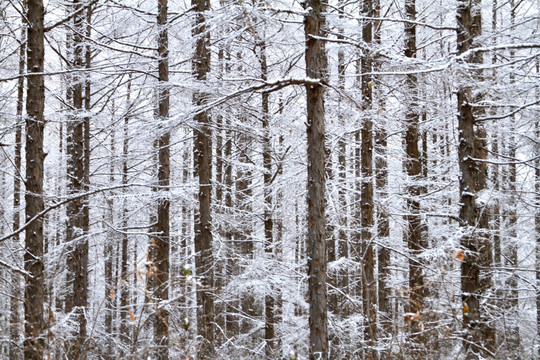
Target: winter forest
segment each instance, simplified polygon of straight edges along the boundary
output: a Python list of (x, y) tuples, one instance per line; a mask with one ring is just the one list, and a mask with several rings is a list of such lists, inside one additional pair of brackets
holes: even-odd
[(0, 0), (0, 330), (0, 359), (311, 359), (540, 359), (540, 0), (154, 0)]

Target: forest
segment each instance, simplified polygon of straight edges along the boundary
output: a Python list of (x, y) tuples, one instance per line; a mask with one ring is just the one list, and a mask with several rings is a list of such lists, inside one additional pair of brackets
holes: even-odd
[(0, 7), (0, 192), (0, 359), (284, 359), (291, 360), (366, 359), (540, 359), (540, 0), (1, 0)]

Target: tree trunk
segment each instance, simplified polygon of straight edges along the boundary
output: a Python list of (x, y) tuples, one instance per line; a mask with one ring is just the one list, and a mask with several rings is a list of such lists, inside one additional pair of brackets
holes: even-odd
[[(392, 295), (392, 290), (389, 285), (390, 271), (389, 267), (391, 266), (389, 244), (390, 231), (389, 214), (387, 209), (386, 200), (388, 193), (388, 147), (387, 140), (386, 121), (380, 118), (381, 123), (377, 125), (375, 136), (375, 183), (378, 200), (377, 213), (377, 235), (381, 244), (378, 248), (377, 256), (378, 284), (378, 303), (380, 336), (384, 338), (388, 338), (392, 335), (393, 316), (390, 299)], [(375, 21), (374, 25), (373, 38), (375, 45), (381, 45), (381, 32), (382, 21)], [(381, 9), (380, 0), (374, 1), (374, 15), (377, 19), (381, 17)], [(377, 96), (380, 108), (378, 111), (384, 110), (385, 102), (381, 92)], [(374, 60), (374, 66), (376, 70), (380, 67), (380, 63)]]
[[(13, 178), (13, 231), (17, 230), (20, 226), (20, 203), (21, 191), (22, 133), (24, 98), (24, 76), (19, 77), (17, 91), (16, 123), (15, 142), (15, 151), (14, 162), (15, 170)], [(22, 357), (20, 350), (21, 319), (20, 314), (21, 280), (19, 274), (12, 272), (11, 278), (12, 286), (12, 296), (10, 299), (10, 347), (9, 352), (10, 360), (15, 360)], [(27, 28), (25, 18), (22, 19), (21, 35), (19, 53), (19, 75), (24, 74), (25, 70), (26, 34)], [(20, 236), (16, 235), (13, 240), (17, 250), (20, 246)]]
[[(26, 117), (26, 177), (25, 212), (26, 220), (30, 220), (44, 209), (43, 192), (43, 162), (45, 155), (43, 151), (45, 86), (42, 73), (44, 69), (44, 10), (42, 0), (27, 0), (27, 18), (28, 22), (27, 41), (27, 71), (29, 75), (27, 79)], [(24, 257), (25, 269), (29, 274), (25, 279), (24, 309), (25, 313), (25, 330), (24, 353), (25, 359), (42, 359), (46, 351), (44, 339), (45, 325), (43, 314), (45, 295), (45, 285), (43, 255), (43, 226), (42, 219), (36, 219), (25, 230), (25, 250)]]
[[(262, 92), (262, 114), (263, 138), (263, 161), (264, 173), (263, 177), (264, 187), (264, 207), (263, 216), (265, 240), (265, 245), (264, 247), (267, 257), (266, 261), (275, 262), (274, 245), (274, 233), (273, 210), (274, 201), (272, 190), (272, 147), (270, 129), (270, 117), (269, 100), (270, 94), (267, 92)], [(275, 316), (275, 300), (274, 295), (277, 290), (272, 287), (271, 293), (265, 295), (265, 335), (266, 347), (265, 351), (267, 359), (271, 359), (276, 357), (275, 326), (276, 321)], [(268, 70), (266, 52), (266, 42), (260, 39), (260, 50), (259, 59), (261, 67), (261, 77), (263, 81), (268, 81)]]
[[(361, 168), (362, 178), (360, 199), (361, 217), (361, 234), (363, 263), (362, 282), (363, 311), (365, 319), (364, 335), (367, 348), (365, 354), (366, 359), (378, 359), (378, 353), (376, 349), (377, 335), (377, 283), (374, 276), (375, 256), (372, 235), (372, 229), (374, 225), (373, 172), (373, 122), (371, 118), (373, 78), (370, 74), (372, 70), (372, 61), (370, 53), (366, 51), (361, 61), (361, 67), (362, 77), (361, 81), (362, 103), (365, 118), (361, 130)], [(373, 40), (373, 21), (369, 19), (362, 22), (362, 40), (369, 46)], [(374, 8), (372, 0), (364, 0), (362, 6), (362, 14), (369, 18), (374, 16)]]
[[(67, 275), (68, 299), (66, 303), (66, 312), (73, 312), (75, 321), (78, 327), (76, 339), (69, 343), (69, 353), (72, 358), (85, 358), (84, 344), (86, 339), (86, 322), (85, 309), (87, 305), (88, 289), (88, 277), (87, 273), (88, 259), (88, 248), (86, 234), (84, 230), (84, 203), (81, 197), (68, 203), (67, 208), (67, 225), (66, 229), (67, 257)], [(67, 148), (68, 164), (67, 168), (68, 186), (68, 195), (78, 195), (84, 191), (85, 170), (84, 165), (84, 120), (82, 114), (84, 97), (83, 92), (84, 79), (82, 75), (84, 45), (83, 41), (84, 27), (83, 17), (79, 14), (73, 17), (73, 32), (71, 38), (73, 43), (70, 66), (73, 72), (70, 82), (73, 109), (67, 127)], [(73, 0), (73, 11), (81, 10), (82, 5), (78, 0)]]
[[(488, 270), (492, 265), (492, 247), (485, 233), (488, 226), (487, 221), (487, 211), (476, 202), (477, 194), (487, 187), (485, 164), (474, 159), (487, 159), (487, 152), (485, 148), (486, 130), (480, 125), (475, 123), (475, 110), (472, 105), (478, 100), (472, 96), (473, 90), (468, 83), (460, 85), (457, 92), (459, 144), (458, 151), (461, 175), (460, 180), (460, 218), (463, 224), (464, 235), (461, 240), (461, 246), (464, 252), (464, 257), (461, 268), (461, 286), (463, 306), (463, 320), (465, 328), (465, 339), (463, 343), (467, 359), (477, 359), (495, 351), (495, 330), (490, 323), (485, 308), (487, 304), (481, 305), (481, 301), (491, 286), (491, 277)], [(473, 43), (477, 37), (481, 35), (481, 23), (480, 0), (469, 1), (459, 0), (457, 10), (458, 33), (457, 38), (458, 54), (462, 54), (473, 48)], [(474, 53), (466, 58), (467, 63), (479, 64), (483, 62), (481, 53)]]
[[(154, 344), (154, 356), (158, 359), (168, 359), (169, 336), (168, 311), (164, 306), (169, 298), (169, 265), (170, 243), (170, 216), (169, 212), (170, 206), (169, 196), (170, 174), (170, 134), (166, 132), (156, 140), (157, 149), (158, 175), (156, 191), (157, 197), (157, 212), (155, 216), (156, 221), (148, 249), (148, 258), (151, 264), (148, 269), (149, 290), (153, 308), (156, 312), (153, 316)], [(158, 14), (157, 18), (158, 32), (158, 87), (157, 92), (158, 98), (157, 121), (161, 124), (166, 122), (169, 116), (169, 67), (168, 56), (169, 56), (167, 22), (168, 0), (158, 0)]]
[[(129, 245), (128, 228), (128, 201), (124, 199), (122, 207), (123, 211), (122, 222), (122, 227), (123, 231), (121, 243), (120, 288), (120, 335), (123, 342), (127, 343), (130, 338), (129, 323), (128, 315), (129, 311), (129, 293), (128, 252)], [(124, 118), (123, 131), (122, 156), (122, 185), (126, 186), (128, 183), (128, 165), (129, 143), (129, 121), (132, 103), (131, 102), (131, 75), (127, 85), (126, 103), (127, 101), (126, 114)], [(134, 261), (134, 269), (136, 266), (136, 261)], [(135, 288), (136, 278), (133, 285)]]
[[(115, 253), (116, 233), (115, 229), (108, 228), (103, 249), (105, 286), (104, 298), (105, 306), (105, 333), (108, 339), (103, 357), (107, 360), (112, 360), (112, 346), (113, 342), (111, 338), (114, 336), (113, 321), (115, 309), (116, 285), (113, 279), (114, 258), (118, 255)], [(110, 146), (109, 181), (111, 185), (115, 183), (115, 169), (114, 164), (116, 148), (115, 143), (115, 132), (113, 128), (110, 137)], [(106, 199), (108, 211), (107, 221), (113, 226), (115, 221), (115, 202), (112, 196)], [(115, 114), (115, 105), (113, 99), (112, 106), (112, 117), (114, 120)]]
[[(308, 187), (308, 241), (308, 275), (310, 340), (309, 347), (309, 356), (311, 360), (320, 359), (324, 360), (328, 358), (327, 309), (326, 270), (326, 228), (325, 205), (325, 125), (324, 88), (321, 83), (317, 85), (306, 85), (307, 99), (307, 137), (308, 165), (307, 169)], [(322, 80), (326, 79), (327, 63), (324, 42), (316, 38), (321, 35), (325, 26), (325, 19), (326, 5), (319, 0), (307, 0), (306, 5), (307, 12), (304, 19), (306, 47), (305, 53), (306, 67), (306, 74), (308, 78)]]
[[(406, 206), (408, 213), (405, 217), (407, 224), (405, 235), (406, 241), (409, 251), (409, 303), (405, 310), (409, 313), (406, 319), (410, 326), (410, 340), (411, 357), (426, 357), (426, 346), (423, 331), (424, 322), (423, 317), (425, 299), (427, 295), (427, 291), (424, 281), (422, 253), (427, 247), (426, 226), (422, 220), (419, 197), (423, 191), (417, 183), (423, 176), (424, 171), (423, 167), (424, 161), (419, 148), (420, 137), (419, 132), (420, 114), (418, 80), (416, 74), (407, 74), (408, 100), (408, 111), (406, 117), (406, 128), (405, 137), (406, 151), (405, 167), (408, 178)], [(411, 59), (416, 59), (416, 8), (415, 0), (406, 0), (405, 5), (405, 14), (410, 23), (405, 23), (405, 31), (406, 41), (405, 56)]]
[[(195, 215), (194, 229), (195, 233), (195, 256), (196, 275), (200, 282), (197, 291), (197, 333), (202, 338), (198, 351), (198, 359), (214, 359), (214, 350), (213, 346), (214, 336), (214, 302), (212, 289), (214, 282), (213, 268), (212, 235), (211, 200), (211, 155), (212, 157), (210, 119), (208, 113), (204, 112), (196, 115), (194, 119), (196, 124), (194, 132), (195, 141), (194, 150), (194, 163), (195, 171), (199, 181), (199, 189), (198, 194), (199, 208)], [(204, 12), (210, 9), (210, 0), (192, 0), (192, 5), (196, 13), (191, 33), (196, 40), (196, 47), (193, 62), (193, 72), (196, 80), (202, 83), (207, 79), (207, 74), (210, 70), (210, 36), (207, 30)], [(193, 100), (195, 106), (202, 106), (208, 102), (206, 93), (199, 91), (194, 91)]]

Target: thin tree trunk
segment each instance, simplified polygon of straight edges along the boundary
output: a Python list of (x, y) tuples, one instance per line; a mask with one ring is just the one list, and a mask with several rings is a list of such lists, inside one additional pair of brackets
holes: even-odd
[[(484, 231), (488, 228), (487, 219), (487, 212), (484, 208), (477, 205), (476, 200), (478, 193), (487, 187), (485, 164), (473, 159), (487, 159), (487, 152), (485, 148), (486, 131), (481, 125), (475, 124), (475, 110), (472, 105), (478, 100), (473, 97), (473, 90), (470, 85), (462, 84), (457, 91), (459, 144), (458, 150), (461, 175), (460, 180), (460, 218), (464, 225), (464, 235), (461, 240), (461, 245), (464, 252), (464, 257), (461, 268), (461, 286), (463, 306), (463, 320), (465, 327), (465, 339), (463, 343), (467, 359), (477, 359), (489, 352), (493, 353), (495, 349), (495, 330), (490, 323), (484, 306), (480, 302), (491, 287), (491, 278), (489, 271), (493, 261), (492, 247)], [(458, 33), (457, 38), (458, 54), (462, 54), (471, 49), (475, 38), (481, 35), (481, 12), (477, 10), (480, 5), (480, 0), (469, 1), (459, 0), (457, 10)], [(482, 63), (482, 54), (474, 53), (466, 58), (467, 62), (477, 64)]]
[[(45, 89), (43, 76), (44, 64), (44, 10), (42, 0), (28, 0), (27, 4), (28, 8), (27, 15), (28, 22), (27, 43), (27, 71), (29, 75), (27, 79), (27, 88), (26, 109), (27, 113), (26, 124), (26, 191), (25, 198), (26, 204), (25, 213), (26, 219), (31, 219), (44, 209), (43, 192), (43, 166), (44, 154), (43, 150)], [(41, 359), (46, 352), (44, 339), (45, 325), (43, 315), (45, 295), (45, 285), (43, 255), (43, 223), (41, 218), (29, 224), (25, 232), (25, 250), (24, 257), (25, 269), (29, 274), (25, 279), (24, 309), (25, 313), (25, 330), (24, 353), (25, 359)]]
[[(378, 199), (377, 214), (377, 235), (381, 244), (378, 248), (377, 258), (378, 274), (378, 301), (380, 336), (388, 339), (392, 333), (392, 329), (393, 317), (390, 299), (392, 295), (392, 291), (389, 285), (390, 271), (390, 252), (389, 245), (390, 229), (389, 216), (385, 202), (388, 195), (388, 163), (387, 156), (388, 148), (387, 139), (386, 122), (381, 118), (376, 130), (375, 137), (375, 182)], [(375, 21), (373, 35), (375, 44), (381, 45), (381, 31), (382, 21)], [(376, 0), (374, 4), (374, 16), (381, 19), (381, 9), (380, 0)], [(378, 95), (380, 110), (385, 108), (385, 100), (380, 92)], [(375, 61), (374, 66), (377, 70), (380, 66), (379, 62)]]
[[(113, 251), (117, 248), (114, 246), (116, 236), (114, 229), (107, 229), (107, 235), (105, 239), (105, 244), (103, 249), (104, 265), (105, 289), (104, 295), (105, 303), (105, 333), (108, 339), (104, 355), (107, 360), (112, 359), (112, 338), (114, 333), (113, 328), (113, 324), (115, 297), (115, 284), (113, 280), (113, 266), (116, 255)], [(114, 174), (115, 170), (115, 132), (113, 128), (111, 133), (110, 142), (110, 152), (111, 156), (109, 166), (109, 181), (111, 185), (115, 183), (115, 178)], [(108, 210), (108, 216), (107, 221), (114, 226), (114, 207), (115, 203), (113, 197), (108, 197), (106, 201)], [(114, 120), (115, 112), (115, 105), (113, 100), (112, 105), (112, 117)]]
[[(23, 118), (24, 96), (24, 77), (21, 75), (18, 81), (16, 114), (15, 151), (14, 163), (15, 167), (13, 181), (13, 231), (17, 230), (20, 226), (20, 202), (21, 192), (22, 134)], [(10, 299), (10, 347), (9, 352), (10, 360), (15, 360), (22, 357), (20, 350), (21, 321), (20, 314), (21, 280), (19, 275), (13, 272), (11, 276), (12, 284), (12, 296)], [(26, 34), (27, 29), (24, 17), (22, 20), (21, 35), (19, 53), (19, 75), (24, 74), (25, 70)], [(20, 246), (20, 236), (16, 235), (13, 240), (17, 250)]]
[[(273, 210), (274, 201), (272, 190), (272, 149), (270, 129), (270, 124), (269, 93), (263, 91), (262, 96), (262, 124), (264, 133), (263, 136), (263, 161), (264, 173), (263, 177), (264, 187), (264, 208), (263, 219), (264, 223), (265, 245), (264, 249), (267, 256), (267, 261), (275, 262), (274, 245), (274, 233)], [(266, 347), (265, 351), (267, 359), (276, 358), (275, 325), (276, 321), (275, 316), (275, 300), (274, 296), (276, 289), (272, 288), (271, 293), (265, 295), (265, 335)], [(261, 77), (263, 81), (268, 81), (268, 70), (266, 52), (266, 43), (263, 39), (260, 43), (260, 50), (259, 59), (261, 67)]]
[[(307, 99), (307, 137), (308, 165), (307, 169), (308, 187), (308, 275), (310, 339), (309, 346), (309, 358), (313, 360), (317, 359), (326, 360), (328, 356), (327, 311), (326, 270), (326, 228), (325, 205), (325, 131), (324, 86), (320, 85), (306, 85)], [(326, 77), (327, 65), (324, 42), (316, 38), (322, 34), (325, 23), (324, 13), (326, 12), (326, 5), (319, 0), (307, 0), (306, 5), (307, 12), (304, 19), (306, 46), (305, 54), (306, 66), (306, 74), (308, 78), (324, 80)]]
[[(130, 292), (129, 288), (128, 257), (129, 240), (128, 233), (128, 201), (124, 199), (122, 207), (123, 211), (122, 222), (122, 227), (123, 231), (121, 243), (120, 288), (120, 335), (123, 342), (127, 343), (130, 338), (129, 323), (128, 315), (129, 311), (129, 296)], [(126, 103), (127, 101), (126, 114), (124, 118), (123, 131), (122, 156), (122, 178), (121, 176), (122, 185), (126, 186), (128, 183), (128, 165), (129, 143), (129, 121), (131, 109), (131, 74), (127, 86)], [(133, 287), (135, 289), (136, 278)], [(134, 260), (134, 267), (136, 267), (136, 263)]]
[[(169, 278), (170, 228), (170, 204), (168, 195), (170, 182), (170, 135), (167, 131), (157, 139), (158, 178), (156, 191), (157, 195), (157, 207), (156, 222), (148, 249), (148, 256), (151, 266), (148, 271), (150, 291), (155, 312), (153, 319), (154, 333), (154, 344), (156, 348), (153, 355), (158, 359), (168, 359), (169, 336), (168, 311), (164, 306), (169, 297)], [(158, 0), (158, 15), (157, 19), (158, 31), (158, 100), (157, 121), (162, 124), (169, 118), (169, 90), (167, 82), (169, 81), (168, 42), (167, 20), (168, 6), (168, 0)]]
[[(202, 338), (198, 351), (198, 359), (212, 359), (214, 352), (213, 342), (214, 338), (214, 302), (212, 289), (214, 282), (213, 267), (211, 201), (211, 159), (212, 155), (210, 119), (208, 114), (204, 112), (196, 115), (194, 119), (197, 125), (194, 131), (195, 140), (194, 151), (194, 162), (195, 172), (198, 177), (199, 183), (198, 197), (199, 207), (195, 215), (194, 229), (195, 233), (195, 257), (196, 275), (200, 282), (197, 291), (197, 333)], [(192, 0), (192, 5), (196, 13), (191, 33), (196, 40), (196, 47), (193, 62), (193, 72), (197, 81), (204, 82), (207, 78), (207, 74), (210, 70), (210, 37), (207, 30), (204, 12), (210, 9), (210, 0)], [(201, 106), (208, 101), (206, 93), (199, 91), (195, 91), (193, 98), (194, 105)]]
[[(84, 228), (83, 200), (79, 198), (67, 203), (67, 216), (66, 239), (68, 252), (67, 257), (67, 274), (68, 300), (66, 304), (66, 312), (72, 312), (78, 327), (76, 338), (70, 342), (68, 350), (71, 358), (85, 358), (84, 344), (86, 340), (86, 322), (85, 309), (87, 305), (88, 277), (87, 279), (88, 249), (86, 234)], [(71, 87), (73, 111), (67, 126), (67, 150), (68, 162), (67, 171), (69, 195), (76, 195), (84, 192), (84, 121), (81, 115), (83, 108), (83, 78), (81, 70), (83, 69), (83, 17), (79, 14), (73, 18), (73, 31), (71, 39), (73, 42), (70, 66), (73, 72), (70, 87)], [(79, 11), (82, 5), (78, 0), (73, 0), (73, 11)]]
[[(372, 70), (372, 60), (367, 50), (361, 62), (362, 80), (361, 78), (362, 105), (365, 117), (361, 131), (361, 170), (362, 174), (360, 207), (361, 211), (361, 231), (363, 266), (362, 279), (363, 312), (365, 317), (364, 335), (367, 348), (365, 354), (366, 359), (378, 359), (378, 353), (376, 349), (377, 335), (377, 283), (375, 279), (375, 256), (372, 235), (372, 230), (374, 225), (373, 152), (373, 122), (371, 118), (373, 78), (370, 74)], [(373, 40), (373, 21), (369, 19), (362, 22), (362, 39), (369, 46)], [(368, 17), (373, 17), (374, 9), (372, 0), (363, 0), (362, 7), (362, 15)]]
[[(419, 197), (423, 191), (417, 183), (423, 176), (423, 167), (424, 163), (419, 146), (420, 139), (419, 130), (420, 114), (418, 80), (416, 74), (407, 74), (408, 96), (408, 111), (406, 117), (406, 129), (405, 136), (406, 152), (405, 167), (408, 178), (406, 205), (408, 213), (405, 218), (408, 225), (405, 234), (406, 241), (409, 251), (409, 303), (407, 307), (408, 316), (406, 318), (410, 326), (410, 341), (411, 357), (426, 357), (426, 346), (423, 332), (424, 321), (422, 321), (427, 293), (427, 289), (424, 283), (423, 264), (421, 254), (427, 248), (426, 227), (421, 217), (421, 211)], [(410, 23), (405, 23), (406, 46), (404, 55), (412, 60), (416, 58), (416, 15), (416, 7), (415, 0), (406, 0), (405, 5), (405, 14)]]

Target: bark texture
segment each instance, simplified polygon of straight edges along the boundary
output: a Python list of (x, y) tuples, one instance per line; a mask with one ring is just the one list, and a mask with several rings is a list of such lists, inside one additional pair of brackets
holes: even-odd
[[(25, 78), (21, 76), (18, 81), (17, 90), (17, 105), (16, 110), (17, 120), (15, 136), (15, 153), (14, 160), (15, 172), (13, 178), (13, 231), (17, 230), (20, 226), (21, 175), (22, 155), (22, 134), (23, 118), (24, 96), (24, 83)], [(21, 278), (19, 274), (12, 272), (11, 276), (12, 290), (12, 296), (10, 299), (10, 345), (9, 354), (10, 360), (15, 360), (23, 356), (20, 350), (20, 327), (21, 321), (20, 314)], [(26, 35), (27, 28), (25, 19), (23, 18), (21, 30), (21, 34), (19, 54), (19, 75), (22, 75), (25, 71)], [(19, 248), (20, 244), (20, 236), (16, 235), (13, 240), (15, 244), (15, 248)], [(20, 262), (20, 257), (16, 259)]]
[[(322, 84), (316, 85), (306, 85), (307, 99), (307, 127), (308, 165), (307, 169), (308, 185), (308, 219), (307, 223), (308, 229), (307, 247), (308, 261), (309, 321), (310, 333), (309, 358), (313, 360), (318, 359), (328, 359), (327, 308), (326, 269), (326, 237), (325, 198), (325, 127), (324, 88)], [(306, 2), (307, 12), (304, 19), (306, 46), (305, 58), (306, 62), (306, 74), (308, 78), (322, 80), (326, 78), (327, 61), (323, 41), (316, 39), (324, 32), (326, 4), (319, 0), (311, 0)]]
[[(491, 242), (484, 232), (488, 228), (487, 217), (487, 210), (476, 201), (479, 193), (487, 187), (487, 181), (485, 163), (479, 162), (473, 159), (487, 159), (487, 153), (485, 141), (487, 133), (481, 124), (475, 124), (475, 116), (476, 112), (473, 106), (475, 102), (471, 85), (467, 83), (459, 86), (457, 93), (459, 144), (458, 148), (460, 176), (460, 216), (464, 229), (464, 235), (461, 241), (461, 246), (464, 253), (464, 259), (461, 266), (461, 287), (463, 307), (463, 320), (465, 328), (465, 335), (464, 346), (467, 359), (477, 359), (495, 352), (495, 330), (487, 317), (486, 308), (487, 303), (481, 301), (491, 286), (491, 275), (485, 270), (492, 266), (493, 259)], [(482, 34), (481, 21), (480, 0), (469, 1), (459, 0), (457, 10), (458, 33), (457, 38), (458, 54), (462, 54), (476, 46), (475, 39)], [(473, 53), (464, 60), (470, 63), (478, 64), (482, 62), (482, 53)]]
[[(42, 0), (28, 0), (27, 7), (28, 30), (27, 35), (27, 88), (26, 109), (27, 115), (26, 122), (26, 177), (25, 212), (26, 220), (30, 220), (44, 209), (43, 192), (43, 162), (45, 155), (43, 151), (45, 86), (42, 73), (44, 68), (44, 10)], [(25, 270), (30, 274), (25, 279), (24, 307), (25, 315), (24, 331), (25, 335), (24, 346), (24, 359), (42, 359), (45, 353), (45, 324), (43, 315), (45, 296), (45, 285), (43, 255), (43, 222), (41, 218), (34, 221), (26, 228), (24, 262)]]
[[(262, 94), (262, 124), (264, 133), (263, 136), (263, 161), (264, 173), (263, 177), (264, 187), (264, 211), (263, 216), (265, 240), (265, 251), (268, 261), (275, 261), (274, 248), (274, 235), (273, 206), (274, 200), (272, 190), (272, 183), (273, 179), (272, 172), (272, 147), (270, 129), (270, 116), (269, 101), (270, 95), (267, 91)], [(275, 326), (276, 320), (275, 316), (276, 306), (274, 295), (276, 289), (272, 289), (270, 294), (265, 295), (265, 333), (264, 337), (266, 342), (266, 358), (270, 359), (276, 357), (275, 350), (276, 346), (275, 335)], [(261, 67), (261, 78), (266, 81), (268, 78), (268, 71), (266, 51), (266, 43), (262, 40), (260, 46), (260, 50), (259, 59)]]
[[(405, 217), (407, 224), (405, 239), (409, 252), (409, 303), (406, 310), (409, 314), (406, 318), (410, 327), (410, 344), (411, 356), (418, 357), (426, 356), (425, 336), (422, 334), (424, 330), (423, 314), (427, 292), (424, 280), (423, 270), (424, 266), (421, 255), (427, 247), (427, 230), (421, 216), (421, 207), (419, 199), (423, 189), (418, 183), (423, 176), (425, 162), (420, 150), (420, 117), (418, 79), (416, 74), (407, 74), (408, 108), (406, 116), (405, 149), (406, 154), (405, 167), (408, 182), (406, 191), (407, 195), (406, 203), (408, 213)], [(405, 33), (406, 39), (405, 56), (411, 59), (415, 59), (417, 50), (416, 41), (416, 0), (406, 0), (405, 5), (405, 14), (410, 23), (405, 23)]]
[[(86, 328), (87, 320), (85, 314), (88, 298), (88, 242), (85, 231), (86, 226), (84, 212), (85, 201), (80, 197), (67, 204), (67, 223), (66, 230), (67, 256), (67, 277), (68, 297), (66, 303), (66, 312), (73, 312), (75, 320), (78, 326), (77, 334), (69, 345), (68, 352), (70, 357), (85, 359), (84, 343), (87, 335)], [(68, 195), (77, 195), (84, 191), (85, 172), (84, 159), (85, 154), (84, 141), (84, 119), (82, 115), (84, 96), (84, 79), (82, 70), (84, 66), (84, 17), (79, 13), (72, 20), (73, 32), (71, 36), (72, 43), (70, 58), (70, 67), (73, 71), (70, 82), (72, 101), (72, 110), (67, 127), (67, 142), (66, 146), (67, 158)], [(72, 7), (74, 11), (79, 11), (83, 5), (77, 0), (73, 0)]]
[[(151, 263), (148, 276), (151, 287), (152, 302), (155, 313), (153, 318), (154, 334), (154, 344), (155, 348), (154, 355), (157, 359), (168, 359), (169, 330), (168, 313), (165, 304), (169, 297), (169, 281), (170, 227), (170, 205), (169, 196), (170, 174), (170, 133), (163, 129), (164, 134), (160, 135), (156, 142), (157, 146), (158, 175), (156, 191), (157, 195), (157, 207), (156, 222), (148, 249), (148, 256)], [(158, 99), (157, 120), (161, 125), (169, 118), (169, 90), (168, 86), (169, 76), (169, 61), (167, 21), (168, 0), (158, 0), (158, 14), (157, 18), (158, 32)]]
[[(362, 283), (363, 313), (365, 318), (364, 333), (366, 347), (365, 354), (365, 359), (378, 359), (378, 353), (375, 348), (377, 339), (377, 283), (375, 277), (375, 256), (372, 235), (374, 224), (374, 210), (373, 163), (373, 121), (371, 117), (373, 78), (370, 74), (372, 70), (372, 59), (369, 51), (365, 49), (361, 62), (361, 77), (362, 105), (364, 112), (364, 117), (361, 132), (361, 186), (360, 193), (362, 257)], [(369, 46), (373, 41), (373, 21), (365, 18), (362, 25), (362, 40)], [(374, 5), (372, 0), (363, 0), (362, 7), (362, 15), (369, 18), (374, 16)]]
[[(212, 239), (211, 195), (212, 191), (211, 176), (211, 159), (212, 155), (210, 118), (206, 111), (195, 116), (196, 128), (194, 132), (195, 143), (194, 148), (194, 157), (195, 173), (198, 178), (199, 186), (198, 197), (199, 207), (196, 211), (194, 224), (195, 238), (195, 258), (196, 274), (200, 282), (197, 289), (197, 332), (201, 339), (201, 343), (198, 349), (198, 359), (214, 359), (214, 350), (213, 346), (214, 336), (214, 302), (212, 288), (214, 283)], [(196, 42), (196, 47), (193, 62), (193, 72), (197, 81), (204, 82), (210, 70), (210, 38), (205, 21), (204, 12), (210, 9), (210, 0), (192, 0), (192, 5), (196, 13), (192, 30), (192, 34)], [(193, 101), (196, 106), (201, 106), (208, 102), (207, 95), (203, 91), (194, 91)]]

